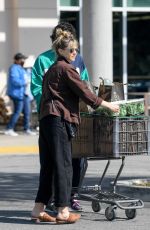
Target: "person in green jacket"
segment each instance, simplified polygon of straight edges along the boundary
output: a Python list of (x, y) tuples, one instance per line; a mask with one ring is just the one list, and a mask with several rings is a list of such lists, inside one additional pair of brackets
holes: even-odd
[[(40, 103), (42, 92), (42, 87), (43, 77), (44, 75), (50, 67), (56, 60), (57, 56), (54, 50), (50, 49), (42, 53), (38, 56), (32, 69), (31, 82), (31, 91), (33, 95), (36, 102), (37, 108), (38, 113), (39, 111)], [(89, 75), (86, 67), (84, 63), (83, 59), (79, 53), (78, 53), (75, 60), (71, 64), (75, 67), (78, 72), (80, 76), (81, 80), (89, 81)], [(72, 160), (73, 172), (72, 186), (74, 187), (78, 187), (80, 180), (81, 171), (82, 169), (81, 162), (84, 163), (84, 159), (82, 158), (77, 158)], [(56, 31), (60, 29), (70, 32), (75, 37), (76, 37), (76, 33), (75, 29), (71, 24), (66, 22), (61, 22), (63, 23), (58, 24), (53, 30), (51, 37), (52, 43), (56, 40)], [(80, 205), (79, 201), (74, 198), (74, 194), (72, 193), (71, 205), (72, 209), (76, 210), (80, 210), (82, 209)]]

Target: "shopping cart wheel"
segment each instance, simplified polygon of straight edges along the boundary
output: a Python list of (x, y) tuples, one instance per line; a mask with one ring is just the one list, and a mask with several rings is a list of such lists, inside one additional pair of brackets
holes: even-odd
[(110, 221), (114, 220), (116, 218), (116, 214), (115, 211), (116, 207), (110, 206), (106, 208), (105, 213), (106, 218)]
[(99, 202), (95, 201), (92, 201), (92, 210), (95, 212), (99, 212), (101, 210), (101, 206), (100, 206)]
[(136, 217), (137, 213), (136, 209), (126, 209), (125, 212), (127, 218), (130, 219), (134, 219)]

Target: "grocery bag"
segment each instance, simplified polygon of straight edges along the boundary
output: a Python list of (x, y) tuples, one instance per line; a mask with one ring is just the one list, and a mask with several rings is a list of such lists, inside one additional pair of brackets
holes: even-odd
[(98, 96), (102, 98), (102, 99), (110, 102), (111, 101), (117, 101), (124, 100), (124, 87), (123, 83), (115, 82), (110, 83), (112, 84), (107, 85), (104, 83), (104, 79), (100, 77), (101, 80), (98, 91)]

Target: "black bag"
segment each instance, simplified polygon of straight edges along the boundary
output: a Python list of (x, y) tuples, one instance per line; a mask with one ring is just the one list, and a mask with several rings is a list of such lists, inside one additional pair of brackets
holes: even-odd
[(77, 130), (77, 125), (73, 123), (71, 123), (67, 121), (65, 121), (66, 128), (68, 136), (70, 139), (74, 137), (75, 137)]
[[(77, 125), (75, 123), (71, 123), (65, 120), (64, 120), (67, 132), (69, 139), (73, 138), (73, 136), (74, 138), (77, 131)], [(54, 107), (54, 109), (56, 109), (58, 111), (56, 106), (55, 105), (54, 101), (52, 98), (52, 103)]]

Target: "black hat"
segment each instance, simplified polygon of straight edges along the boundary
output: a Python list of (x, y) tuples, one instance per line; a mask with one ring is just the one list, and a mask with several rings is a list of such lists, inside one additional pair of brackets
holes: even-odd
[(24, 54), (20, 53), (16, 53), (18, 54), (15, 54), (14, 59), (17, 60), (23, 59), (27, 59), (27, 58)]

